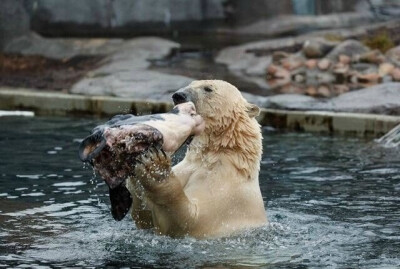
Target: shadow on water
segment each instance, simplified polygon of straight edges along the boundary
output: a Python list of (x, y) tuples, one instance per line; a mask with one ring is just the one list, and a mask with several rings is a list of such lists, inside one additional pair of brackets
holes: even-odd
[(284, 268), (333, 267), (351, 268), (358, 267), (394, 267), (400, 263), (400, 210), (398, 205), (400, 198), (400, 153), (393, 149), (382, 148), (372, 142), (354, 138), (282, 133), (264, 130), (264, 154), (261, 166), (260, 183), (270, 222), (269, 226), (246, 232), (237, 236), (215, 240), (175, 239), (155, 235), (148, 231), (137, 230), (129, 218), (117, 223), (111, 217), (106, 187), (100, 179), (94, 178), (91, 168), (83, 168), (77, 156), (77, 148), (80, 138), (84, 137), (98, 121), (89, 119), (53, 118), (1, 118), (0, 151), (0, 265), (15, 267), (47, 266), (51, 267), (74, 266), (143, 266), (155, 268), (166, 267), (195, 268), (220, 266)]

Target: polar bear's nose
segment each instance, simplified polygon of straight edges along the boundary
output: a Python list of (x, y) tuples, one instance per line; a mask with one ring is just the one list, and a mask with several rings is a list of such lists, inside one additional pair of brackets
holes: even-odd
[(175, 105), (187, 102), (189, 101), (188, 98), (187, 94), (183, 92), (179, 91), (175, 93), (172, 96), (173, 101)]

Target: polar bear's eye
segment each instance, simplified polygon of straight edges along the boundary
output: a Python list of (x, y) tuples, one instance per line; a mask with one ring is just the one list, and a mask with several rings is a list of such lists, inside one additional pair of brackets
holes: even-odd
[(208, 87), (204, 87), (204, 91), (208, 92), (212, 92), (213, 90), (212, 89)]

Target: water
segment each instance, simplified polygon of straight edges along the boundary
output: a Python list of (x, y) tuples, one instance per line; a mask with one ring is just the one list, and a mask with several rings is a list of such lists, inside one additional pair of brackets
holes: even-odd
[(200, 241), (191, 238), (175, 239), (154, 235), (149, 231), (137, 230), (128, 216), (121, 222), (115, 222), (110, 215), (106, 186), (99, 178), (93, 178), (92, 169), (82, 167), (77, 155), (77, 147), (79, 142), (99, 120), (71, 118), (0, 118), (0, 267), (40, 267), (91, 266), (138, 267), (142, 266), (158, 268), (170, 267), (191, 268), (198, 267), (325, 268), (397, 268), (400, 264), (400, 153), (368, 141), (353, 138), (283, 133), (264, 130), (264, 152), (260, 182), (271, 225), (230, 238)]

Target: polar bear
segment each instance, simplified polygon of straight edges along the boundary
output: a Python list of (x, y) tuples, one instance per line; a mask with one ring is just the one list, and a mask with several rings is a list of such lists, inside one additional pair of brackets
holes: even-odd
[(258, 227), (267, 224), (267, 219), (258, 179), (262, 149), (262, 137), (260, 127), (255, 118), (259, 113), (260, 109), (256, 106), (247, 102), (236, 87), (222, 80), (201, 80), (194, 81), (186, 87), (175, 92), (172, 97), (175, 104), (179, 104), (190, 101), (194, 103), (198, 114), (202, 116), (205, 122), (205, 128), (201, 135), (195, 136), (188, 148), (184, 159), (172, 168), (170, 156), (155, 148), (151, 149), (139, 159), (139, 164), (135, 166), (135, 177), (129, 178), (127, 182), (127, 187), (133, 198), (133, 205), (131, 209), (131, 214), (138, 228), (154, 228), (156, 233), (176, 237), (190, 236), (197, 238), (212, 238), (223, 237), (235, 234), (245, 229)]

